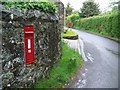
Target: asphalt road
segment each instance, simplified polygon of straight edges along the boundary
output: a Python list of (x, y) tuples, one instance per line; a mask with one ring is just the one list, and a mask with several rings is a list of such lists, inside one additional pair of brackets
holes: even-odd
[[(120, 45), (116, 42), (112, 40), (99, 36), (85, 32), (79, 30), (71, 29), (77, 32), (79, 36), (79, 41), (80, 39), (83, 43), (83, 51), (85, 55), (86, 60), (84, 62), (84, 66), (82, 70), (80, 70), (80, 71), (77, 75), (68, 85), (69, 88), (118, 88), (118, 80), (119, 82), (118, 73), (118, 59), (120, 58), (120, 54), (118, 49), (118, 45)], [(80, 43), (81, 45), (81, 42)]]

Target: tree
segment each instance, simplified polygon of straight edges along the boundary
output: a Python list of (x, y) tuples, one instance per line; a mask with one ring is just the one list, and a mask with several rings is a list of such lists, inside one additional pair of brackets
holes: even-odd
[(115, 7), (119, 5), (120, 3), (120, 1), (118, 0), (111, 0), (110, 5), (110, 7)]
[(119, 12), (120, 14), (120, 1), (118, 0), (111, 0), (109, 7), (113, 8), (112, 9), (110, 13), (113, 13), (114, 14)]
[(81, 9), (81, 13), (82, 17), (87, 17), (94, 16), (100, 14), (99, 5), (100, 4), (97, 4), (93, 1), (95, 0), (88, 0), (84, 2), (82, 8)]
[(75, 10), (71, 13), (74, 14), (79, 15), (79, 19), (81, 17), (80, 13), (81, 14), (78, 10)]
[(71, 3), (68, 3), (66, 9), (65, 7), (66, 15), (66, 16), (71, 15), (71, 14), (73, 10), (73, 9), (70, 4)]
[(116, 11), (118, 11), (118, 8), (120, 11), (120, 1), (118, 0), (112, 0), (110, 3), (110, 7), (111, 7), (113, 12)]

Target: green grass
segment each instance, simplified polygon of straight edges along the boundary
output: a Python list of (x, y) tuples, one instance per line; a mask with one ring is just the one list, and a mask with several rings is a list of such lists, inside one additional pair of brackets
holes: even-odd
[(35, 86), (36, 89), (45, 88), (60, 88), (64, 86), (77, 71), (82, 65), (82, 59), (78, 52), (74, 51), (74, 50), (67, 46), (67, 44), (63, 42), (62, 45), (62, 54), (61, 58), (58, 63), (56, 63), (50, 71), (50, 75), (46, 78), (43, 78), (38, 81)]
[(71, 30), (65, 29), (67, 30), (63, 30), (65, 31), (61, 34), (63, 36), (61, 37), (72, 36), (76, 36), (77, 34), (77, 33)]

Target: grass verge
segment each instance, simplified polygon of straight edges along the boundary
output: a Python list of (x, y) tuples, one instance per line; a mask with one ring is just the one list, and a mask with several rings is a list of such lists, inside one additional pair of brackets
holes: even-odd
[(62, 37), (71, 36), (76, 36), (77, 34), (77, 33), (71, 30), (65, 29), (63, 33), (62, 34), (61, 33)]
[(62, 54), (61, 58), (58, 63), (55, 64), (51, 70), (49, 76), (47, 78), (43, 78), (39, 81), (36, 83), (35, 88), (39, 90), (41, 88), (60, 88), (64, 86), (77, 71), (80, 66), (82, 66), (82, 58), (79, 54), (79, 53), (75, 51), (69, 47), (68, 47), (66, 43), (62, 42)]

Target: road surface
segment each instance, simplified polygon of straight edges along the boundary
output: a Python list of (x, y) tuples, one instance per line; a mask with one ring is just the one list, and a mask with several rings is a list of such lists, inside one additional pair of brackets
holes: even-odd
[[(72, 30), (77, 32), (79, 36), (79, 44), (83, 44), (82, 47), (80, 47), (83, 53), (85, 61), (84, 62), (84, 66), (83, 68), (73, 80), (69, 83), (67, 87), (70, 88), (118, 88), (118, 80), (119, 82), (118, 73), (118, 58), (120, 58), (120, 54), (118, 48), (118, 43), (112, 40), (99, 36), (85, 32), (78, 30), (72, 29)], [(78, 46), (77, 44), (76, 46)]]

